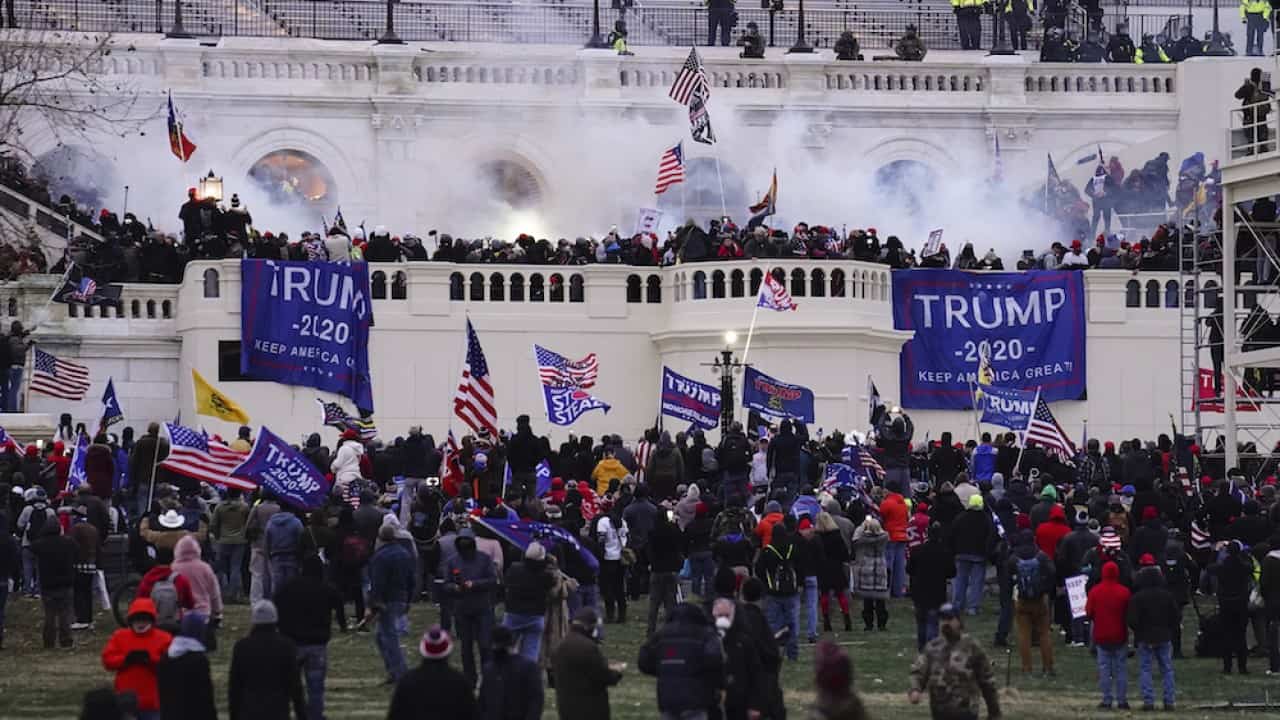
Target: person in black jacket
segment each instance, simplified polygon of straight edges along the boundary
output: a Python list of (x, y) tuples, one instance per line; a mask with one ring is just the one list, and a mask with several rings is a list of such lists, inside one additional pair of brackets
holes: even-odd
[(453, 642), (448, 632), (436, 625), (428, 629), (419, 644), (419, 650), (424, 660), (421, 665), (407, 672), (396, 685), (387, 715), (387, 720), (419, 720), (429, 708), (433, 717), (468, 720), (481, 718), (472, 689), (472, 684), (462, 673), (449, 666), (448, 658), (453, 649)]
[(725, 687), (724, 662), (720, 640), (701, 608), (691, 603), (683, 603), (672, 609), (668, 622), (640, 648), (638, 666), (641, 672), (656, 677), (658, 707), (662, 714), (677, 717), (685, 713), (694, 714), (700, 712), (711, 714), (719, 705), (720, 690)]
[(773, 475), (774, 486), (786, 490), (788, 499), (794, 498), (799, 489), (801, 440), (796, 435), (792, 421), (788, 419), (781, 421), (778, 433), (769, 445), (767, 453), (767, 464)]
[(41, 602), (44, 611), (43, 642), (45, 649), (52, 649), (56, 640), (60, 647), (69, 648), (73, 646), (70, 630), (77, 544), (69, 537), (61, 534), (59, 523), (55, 520), (46, 520), (40, 531), (40, 535), (30, 548), (35, 556), (40, 580)]
[(505, 598), (505, 613), (503, 624), (513, 635), (520, 654), (526, 659), (536, 662), (539, 656), (547, 608), (548, 596), (556, 581), (547, 567), (545, 546), (533, 541), (526, 549), (522, 561), (514, 563), (504, 574)]
[(499, 625), (492, 632), (491, 661), (484, 667), (482, 680), (478, 696), (479, 713), (482, 720), (541, 720), (544, 702), (544, 690), (537, 663), (516, 652), (516, 638), (508, 628)]
[(5, 621), (5, 609), (8, 597), (8, 586), (10, 579), (16, 580), (20, 575), (20, 549), (17, 541), (10, 531), (9, 515), (0, 509), (0, 650), (3, 650), (4, 629)]
[(1238, 541), (1232, 540), (1226, 544), (1225, 553), (1220, 562), (1208, 568), (1208, 576), (1215, 582), (1220, 620), (1224, 637), (1223, 674), (1230, 674), (1232, 669), (1232, 659), (1236, 657), (1239, 674), (1247, 674), (1247, 660), (1248, 656), (1247, 633), (1249, 618), (1248, 598), (1252, 576), (1251, 559), (1242, 551), (1242, 546)]
[(280, 617), (279, 632), (296, 644), (299, 663), (305, 679), (310, 719), (324, 718), (326, 672), (328, 664), (327, 649), (335, 613), (342, 627), (346, 628), (344, 602), (338, 590), (323, 579), (324, 566), (319, 556), (312, 554), (303, 560), (300, 574), (288, 579), (276, 593), (274, 598)]
[(1172, 658), (1172, 639), (1181, 619), (1181, 612), (1172, 593), (1167, 588), (1161, 571), (1149, 555), (1143, 557), (1153, 564), (1143, 566), (1134, 579), (1136, 591), (1131, 598), (1127, 611), (1127, 623), (1133, 629), (1140, 660), (1140, 684), (1145, 710), (1152, 710), (1154, 706), (1154, 691), (1152, 685), (1151, 670), (1153, 661), (1158, 664), (1163, 680), (1163, 702), (1165, 711), (1175, 710), (1175, 685)]
[(930, 526), (927, 541), (912, 550), (907, 561), (907, 573), (911, 577), (912, 599), (915, 609), (917, 632), (917, 650), (922, 651), (925, 644), (938, 635), (938, 609), (947, 601), (947, 580), (955, 575), (956, 567), (941, 541), (942, 529), (941, 523), (933, 522)]
[(722, 597), (715, 601), (712, 608), (713, 624), (720, 636), (724, 654), (725, 684), (724, 720), (747, 720), (750, 710), (763, 715), (767, 706), (764, 690), (767, 686), (757, 641), (738, 614), (738, 607), (731, 598)]
[(201, 613), (190, 612), (183, 616), (179, 633), (173, 639), (156, 669), (161, 720), (217, 720), (217, 713), (205, 640), (206, 636), (206, 619)]
[(253, 604), (251, 611), (252, 628), (249, 634), (236, 642), (233, 650), (228, 681), (229, 713), (231, 720), (279, 720), (288, 718), (291, 706), (296, 720), (305, 720), (306, 710), (298, 668), (296, 648), (293, 642), (276, 631), (279, 618), (276, 606), (268, 599)]
[(955, 518), (951, 525), (949, 535), (951, 552), (955, 559), (955, 579), (952, 602), (958, 611), (976, 615), (981, 603), (988, 559), (996, 538), (994, 526), (981, 495), (975, 494), (970, 497), (968, 507)]
[(782, 663), (782, 655), (775, 635), (760, 605), (765, 588), (763, 582), (755, 577), (748, 577), (741, 584), (741, 601), (737, 606), (735, 617), (743, 623), (745, 631), (753, 638), (760, 655), (762, 672), (760, 677), (762, 701), (765, 708), (761, 715), (770, 718), (785, 718), (785, 708), (779, 678)]
[(664, 607), (669, 611), (675, 608), (678, 583), (677, 575), (684, 562), (684, 539), (678, 527), (669, 517), (669, 511), (659, 510), (655, 518), (654, 526), (648, 537), (647, 555), (650, 563), (649, 601), (647, 631), (648, 635), (652, 635), (656, 628), (660, 608)]
[(510, 466), (513, 486), (525, 497), (536, 497), (536, 466), (543, 459), (540, 440), (532, 432), (529, 415), (521, 415), (517, 417), (517, 430), (508, 440), (507, 461)]
[(939, 441), (939, 445), (930, 455), (928, 464), (931, 478), (936, 486), (944, 482), (954, 482), (956, 476), (965, 466), (964, 458), (961, 452), (954, 448), (951, 432), (943, 432)]

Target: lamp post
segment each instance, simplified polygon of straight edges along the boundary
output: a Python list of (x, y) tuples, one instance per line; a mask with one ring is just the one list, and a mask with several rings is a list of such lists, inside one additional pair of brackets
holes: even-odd
[(214, 174), (212, 168), (207, 176), (200, 178), (198, 182), (198, 194), (201, 199), (211, 198), (216, 202), (220, 202), (223, 198), (223, 180)]
[(585, 46), (588, 49), (604, 49), (608, 47), (601, 35), (600, 20), (600, 0), (593, 0), (592, 13), (592, 34)]
[(1016, 54), (1011, 45), (1008, 33), (1007, 14), (1002, 7), (997, 7), (993, 15), (993, 28), (995, 36), (995, 42), (989, 54), (990, 56), (999, 55), (1012, 55)]
[(805, 41), (805, 25), (804, 0), (799, 0), (797, 15), (797, 38), (795, 43), (787, 52), (788, 54), (797, 53), (813, 53), (814, 49)]
[(1230, 50), (1224, 43), (1219, 28), (1219, 7), (1218, 0), (1214, 0), (1212, 8), (1213, 12), (1213, 23), (1211, 36), (1209, 44), (1204, 51), (1205, 56), (1228, 56), (1232, 55)]
[(376, 41), (376, 44), (404, 44), (403, 40), (399, 38), (394, 29), (394, 22), (393, 9), (394, 3), (398, 0), (387, 0), (386, 5), (386, 18), (384, 34)]
[(720, 410), (720, 427), (722, 434), (726, 433), (733, 421), (735, 399), (734, 380), (734, 374), (748, 366), (734, 357), (732, 347), (737, 340), (737, 333), (731, 330), (725, 332), (723, 337), (727, 347), (719, 353), (712, 363), (702, 363), (712, 369), (713, 374), (718, 374), (720, 378), (721, 401)]
[(170, 31), (166, 33), (166, 38), (175, 39), (192, 39), (194, 36), (185, 30), (183, 22), (183, 5), (182, 0), (175, 0), (174, 7), (174, 21)]

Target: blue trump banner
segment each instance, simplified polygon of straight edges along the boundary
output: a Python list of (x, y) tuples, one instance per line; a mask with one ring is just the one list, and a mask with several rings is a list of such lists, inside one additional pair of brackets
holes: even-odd
[(535, 493), (535, 497), (542, 497), (550, 492), (552, 485), (552, 472), (549, 463), (544, 459), (538, 463), (535, 469), (536, 486)]
[(373, 411), (372, 389), (368, 356), (369, 332), (372, 322), (368, 267), (366, 263), (284, 262), (246, 259), (241, 262), (242, 289), (241, 326), (241, 372), (251, 377), (291, 385), (307, 386), (347, 396), (362, 410)]
[(69, 468), (66, 490), (71, 491), (88, 482), (86, 464), (89, 439), (87, 434), (81, 433), (78, 438)]
[(1086, 387), (1086, 338), (1083, 277), (1078, 271), (1049, 271), (1010, 273), (981, 273), (941, 270), (894, 270), (893, 275), (894, 329), (914, 332), (913, 339), (904, 344), (900, 356), (901, 406), (926, 409), (970, 409), (972, 405), (971, 383), (975, 382), (979, 359), (985, 354), (989, 355), (995, 385), (1024, 389), (1042, 388), (1042, 397), (1048, 401), (1081, 399)]
[(570, 425), (578, 419), (582, 414), (595, 409), (601, 409), (607, 414), (611, 406), (586, 392), (577, 388), (563, 387), (554, 387), (543, 385), (546, 412), (549, 421), (555, 425), (566, 426)]
[(564, 544), (576, 551), (584, 563), (594, 572), (599, 572), (599, 561), (591, 551), (582, 545), (573, 532), (559, 526), (533, 521), (472, 518), (472, 522), (480, 525), (523, 551), (536, 540), (550, 551), (555, 544)]
[(811, 390), (802, 386), (785, 383), (768, 376), (752, 367), (747, 367), (743, 378), (743, 405), (767, 417), (798, 419), (807, 424), (814, 422), (814, 396)]
[(978, 396), (979, 405), (983, 412), (981, 422), (1002, 426), (1017, 431), (1025, 430), (1034, 411), (1036, 403), (1036, 391), (1030, 391), (986, 385), (980, 385)]
[(329, 489), (329, 482), (308, 459), (283, 440), (264, 427), (259, 430), (259, 434), (249, 455), (229, 474), (254, 480), (263, 488), (270, 491), (282, 502), (300, 509), (311, 510), (321, 506)]
[(719, 388), (692, 380), (664, 367), (661, 398), (661, 414), (688, 421), (703, 429), (715, 429), (719, 424), (721, 400), (721, 394)]

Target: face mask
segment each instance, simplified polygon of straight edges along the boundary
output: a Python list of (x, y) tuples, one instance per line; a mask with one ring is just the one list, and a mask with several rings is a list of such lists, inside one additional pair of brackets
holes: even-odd
[(722, 631), (726, 631), (732, 626), (732, 620), (730, 617), (722, 616), (717, 616), (715, 619), (715, 625), (718, 630)]

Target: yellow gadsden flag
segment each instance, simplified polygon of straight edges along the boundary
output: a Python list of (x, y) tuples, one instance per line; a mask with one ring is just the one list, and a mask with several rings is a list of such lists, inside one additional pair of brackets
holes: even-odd
[(195, 410), (197, 414), (215, 417), (225, 421), (244, 425), (249, 423), (250, 419), (246, 412), (237, 404), (211, 385), (193, 368), (192, 373), (195, 397)]

